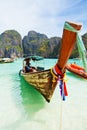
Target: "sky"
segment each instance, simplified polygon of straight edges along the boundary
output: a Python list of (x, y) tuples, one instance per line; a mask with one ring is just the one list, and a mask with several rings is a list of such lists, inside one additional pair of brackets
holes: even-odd
[(0, 3), (0, 34), (7, 30), (13, 30), (13, 29), (19, 32), (21, 35), (23, 37), (28, 34), (29, 31), (33, 30), (37, 32), (42, 34), (46, 34), (49, 38), (52, 37), (56, 36), (61, 37), (63, 32), (63, 29), (65, 21), (80, 23), (82, 24), (81, 34), (83, 35), (83, 34), (87, 33), (87, 0), (1, 0)]

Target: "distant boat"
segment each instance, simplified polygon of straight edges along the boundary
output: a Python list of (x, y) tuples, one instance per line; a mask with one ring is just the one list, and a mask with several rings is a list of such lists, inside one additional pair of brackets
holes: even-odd
[(0, 63), (10, 63), (14, 61), (14, 59), (8, 58), (0, 58)]
[[(63, 89), (63, 84), (64, 80), (62, 79), (64, 79), (65, 69), (66, 64), (70, 56), (76, 42), (76, 32), (74, 32), (71, 30), (66, 28), (66, 26), (70, 26), (70, 27), (75, 29), (76, 30), (80, 30), (82, 25), (77, 25), (79, 24), (69, 22), (65, 22), (64, 28), (63, 31), (63, 35), (62, 40), (61, 47), (58, 59), (56, 65), (51, 69), (45, 70), (41, 67), (33, 68), (30, 72), (26, 72), (24, 69), (24, 63), (23, 65), (23, 69), (20, 71), (20, 75), (30, 84), (41, 93), (48, 102), (50, 102), (51, 99), (58, 82), (59, 80), (61, 83), (60, 87), (61, 95), (63, 95), (63, 100), (65, 95), (66, 97), (67, 95), (64, 88)], [(25, 58), (23, 62), (26, 60)], [(35, 58), (34, 60), (36, 60)]]
[(84, 68), (78, 65), (73, 63), (74, 64), (67, 64), (66, 67), (67, 70), (83, 78), (87, 79), (87, 73), (86, 73)]

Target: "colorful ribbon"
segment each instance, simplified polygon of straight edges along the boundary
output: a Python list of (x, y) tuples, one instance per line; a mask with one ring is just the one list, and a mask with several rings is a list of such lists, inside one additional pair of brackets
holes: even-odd
[(63, 102), (64, 101), (66, 96), (68, 96), (67, 87), (66, 86), (65, 75), (65, 71), (63, 74), (62, 72), (59, 68), (57, 64), (51, 69), (51, 72), (53, 76), (53, 82), (59, 82), (60, 94), (62, 98)]

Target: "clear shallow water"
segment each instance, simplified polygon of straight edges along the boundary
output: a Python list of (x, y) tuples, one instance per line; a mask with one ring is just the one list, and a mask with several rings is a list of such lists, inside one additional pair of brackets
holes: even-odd
[[(4, 64), (0, 64), (0, 130), (87, 130), (87, 80), (82, 79), (68, 72), (67, 73), (67, 79), (68, 77), (67, 86), (69, 95), (64, 102), (61, 99), (58, 85), (57, 87), (50, 103), (47, 103), (43, 97), (34, 89), (30, 86), (22, 79), (19, 76), (19, 71), (22, 67), (22, 59), (17, 59), (14, 63)], [(45, 59), (44, 64), (46, 68), (47, 68), (53, 67), (57, 60), (55, 59)], [(79, 64), (81, 64), (81, 61), (77, 60), (74, 60)], [(73, 62), (73, 60), (69, 60), (69, 62)]]

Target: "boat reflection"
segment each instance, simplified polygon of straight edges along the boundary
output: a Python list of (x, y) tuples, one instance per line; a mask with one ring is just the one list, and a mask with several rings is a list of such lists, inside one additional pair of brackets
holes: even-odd
[(21, 90), (20, 94), (22, 98), (22, 104), (24, 108), (25, 112), (27, 115), (28, 117), (29, 115), (29, 118), (33, 116), (35, 113), (43, 108), (44, 108), (45, 104), (45, 100), (40, 93), (36, 90), (30, 85), (21, 77), (20, 82), (20, 90)]

